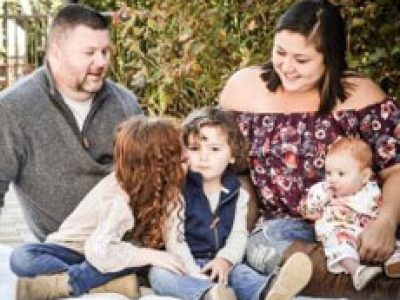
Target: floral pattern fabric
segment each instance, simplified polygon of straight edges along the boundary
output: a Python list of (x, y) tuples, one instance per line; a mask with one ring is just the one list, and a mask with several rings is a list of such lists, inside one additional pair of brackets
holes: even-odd
[(235, 112), (237, 122), (242, 132), (248, 139), (251, 145), (249, 154), (250, 174), (259, 196), (263, 220), (281, 217), (301, 217), (298, 207), (300, 200), (304, 198), (309, 188), (315, 183), (323, 180), (324, 170), (324, 159), (329, 145), (341, 136), (355, 136), (364, 140), (372, 147), (374, 154), (374, 172), (379, 171), (400, 162), (400, 109), (393, 98), (389, 98), (379, 103), (373, 104), (359, 110), (348, 110), (335, 112), (325, 115), (319, 115), (313, 112), (286, 113), (267, 113)]

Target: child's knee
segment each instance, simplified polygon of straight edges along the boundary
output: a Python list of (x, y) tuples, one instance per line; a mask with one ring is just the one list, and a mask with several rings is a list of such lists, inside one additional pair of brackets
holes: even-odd
[(149, 272), (148, 277), (150, 284), (152, 287), (156, 287), (160, 284), (165, 283), (163, 282), (168, 282), (168, 280), (173, 274), (169, 271), (163, 268), (153, 267), (151, 267)]
[(29, 249), (26, 245), (23, 245), (13, 250), (10, 257), (10, 267), (13, 273), (20, 277), (31, 277), (35, 275), (30, 269), (31, 263), (33, 259), (32, 255)]
[(280, 263), (282, 259), (283, 254), (283, 250), (278, 247), (277, 241), (273, 241), (266, 239), (262, 230), (260, 230), (252, 235), (249, 239), (247, 244), (246, 251), (246, 260), (249, 265), (254, 269), (264, 274), (270, 274)]

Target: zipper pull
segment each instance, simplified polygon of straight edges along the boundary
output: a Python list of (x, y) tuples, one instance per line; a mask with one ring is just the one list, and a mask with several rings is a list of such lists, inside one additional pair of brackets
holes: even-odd
[(216, 218), (215, 216), (211, 224), (210, 225), (210, 229), (214, 229), (220, 221), (220, 219), (217, 215)]
[(87, 137), (82, 137), (81, 141), (84, 148), (85, 149), (87, 149), (85, 150), (89, 149), (90, 145), (89, 141)]

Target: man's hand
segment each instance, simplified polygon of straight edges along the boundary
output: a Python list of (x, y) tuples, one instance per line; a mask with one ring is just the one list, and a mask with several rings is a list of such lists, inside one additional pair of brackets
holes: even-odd
[(228, 261), (227, 260), (222, 258), (216, 257), (216, 258), (210, 261), (202, 268), (201, 272), (204, 274), (210, 274), (208, 278), (212, 281), (217, 281), (219, 283), (227, 285), (228, 283), (228, 278), (230, 270), (232, 266), (232, 264)]
[(376, 220), (371, 222), (368, 226), (364, 228), (363, 232), (359, 235), (357, 240), (358, 246), (358, 251), (360, 255), (361, 260), (375, 263), (384, 261), (393, 253), (395, 245), (395, 238), (396, 226), (394, 221), (389, 218), (385, 218), (381, 216)]

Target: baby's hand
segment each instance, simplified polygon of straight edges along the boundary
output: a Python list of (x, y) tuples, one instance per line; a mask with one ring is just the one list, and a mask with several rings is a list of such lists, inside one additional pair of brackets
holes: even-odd
[(315, 203), (309, 203), (306, 198), (305, 200), (304, 197), (299, 203), (298, 209), (299, 213), (303, 216), (303, 218), (313, 221), (315, 221), (321, 218), (321, 208), (315, 205)]
[(232, 266), (232, 264), (228, 261), (227, 260), (222, 258), (216, 257), (216, 258), (207, 263), (203, 268), (202, 267), (201, 273), (206, 274), (210, 274), (209, 276), (209, 280), (213, 281), (217, 281), (219, 283), (227, 285), (228, 283), (228, 278), (230, 270)]

